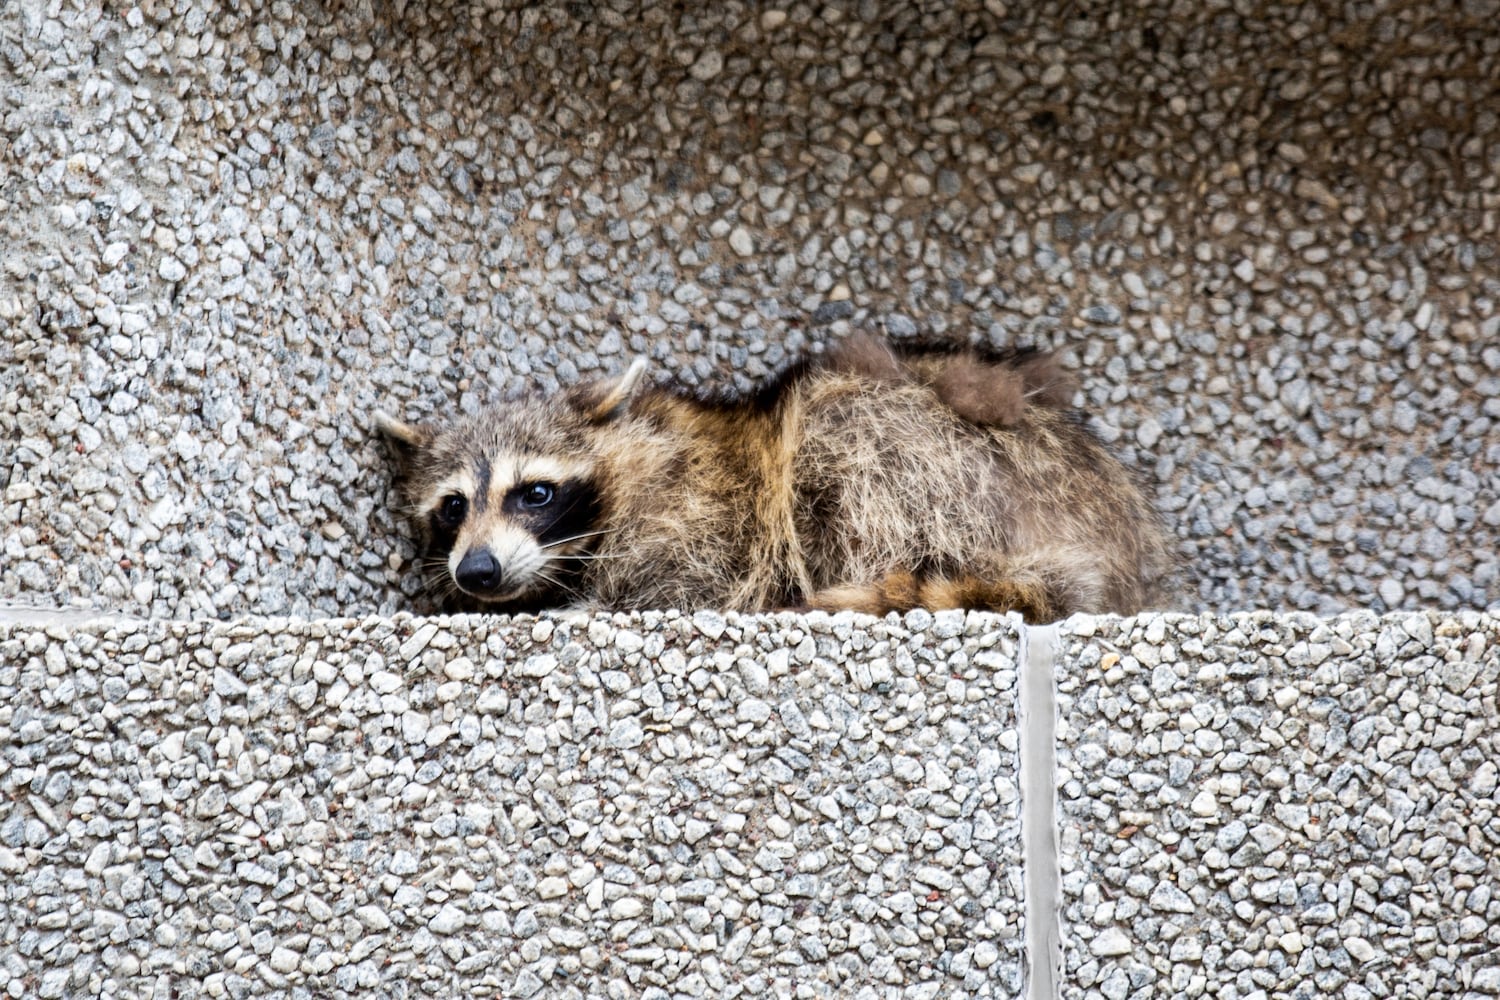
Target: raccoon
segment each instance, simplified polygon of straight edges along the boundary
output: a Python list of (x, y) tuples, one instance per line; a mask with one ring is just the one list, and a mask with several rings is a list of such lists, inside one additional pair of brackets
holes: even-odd
[(377, 424), (397, 450), (400, 491), (418, 527), (448, 610), (705, 608), (853, 610), (877, 615), (919, 607), (1013, 611), (1038, 624), (1079, 612), (1134, 613), (1161, 600), (1169, 570), (1168, 548), (1153, 508), (1132, 476), (1104, 450), (1070, 405), (1072, 387), (1048, 355), (907, 354), (872, 338), (857, 338), (793, 368), (750, 399), (703, 399), (680, 387), (649, 384), (642, 359), (619, 377), (501, 405), (443, 427), (412, 425), (378, 413)]
[(1014, 350), (1003, 356), (986, 357), (976, 350), (943, 350), (908, 344), (899, 355), (892, 345), (865, 335), (854, 335), (832, 347), (828, 354), (830, 368), (884, 381), (915, 381), (930, 387), (939, 399), (964, 419), (983, 426), (1011, 427), (1019, 423), (1026, 405), (1067, 408), (1078, 388), (1050, 355), (1030, 350)]

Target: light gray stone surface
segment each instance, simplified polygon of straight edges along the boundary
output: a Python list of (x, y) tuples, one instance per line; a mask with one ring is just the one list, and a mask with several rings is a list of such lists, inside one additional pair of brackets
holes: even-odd
[[(1500, 607), (1500, 109), (1500, 7), (1492, 0), (1447, 4), (1146, 4), (1119, 11), (1009, 2), (727, 4), (12, 0), (0, 5), (0, 601), (153, 619), (0, 624), (0, 983), (10, 996), (535, 994), (714, 994), (1015, 995), (1021, 977), (1010, 626), (981, 618), (873, 626), (667, 615), (552, 624), (364, 618), (210, 626), (203, 617), (371, 615), (424, 606), (368, 413), (377, 405), (418, 418), (617, 370), (636, 354), (693, 385), (748, 390), (805, 352), (859, 329), (946, 343), (1051, 347), (1077, 373), (1100, 435), (1151, 479), (1182, 559), (1182, 609), (1479, 609)], [(1495, 630), (1492, 618), (1209, 617), (1079, 625), (1062, 671), (1067, 996), (1461, 996), (1500, 993), (1493, 962)]]
[(1327, 619), (1259, 614), (1114, 620), (1075, 619), (1063, 628), (1067, 648), (1057, 670), (1060, 699), (1059, 771), (1066, 998), (1187, 997), (1260, 998), (1491, 997), (1500, 981), (1500, 827), (1496, 794), (1500, 733), (1500, 622), (1486, 615), (1356, 614)]
[(406, 530), (388, 510), (387, 473), (367, 416), (377, 404), (413, 417), (617, 369), (635, 354), (695, 384), (749, 388), (815, 345), (859, 328), (940, 341), (1055, 347), (1084, 382), (1083, 401), (1123, 458), (1154, 478), (1184, 565), (1183, 608), (1484, 608), (1496, 603), (1500, 389), (1500, 122), (1491, 82), (1500, 77), (1497, 4), (1143, 4), (1122, 11), (1020, 3), (647, 4), (362, 0), (344, 2), (9, 0), (0, 14), (0, 600), (91, 607), (161, 617), (356, 614), (419, 607)]
[(386, 997), (482, 995), (572, 997), (1019, 997), (1023, 976), (1015, 729), (1016, 626), (1002, 617), (920, 613), (856, 628), (851, 616), (751, 618), (665, 614), (564, 619), (390, 618), (0, 627), (0, 995), (19, 997)]

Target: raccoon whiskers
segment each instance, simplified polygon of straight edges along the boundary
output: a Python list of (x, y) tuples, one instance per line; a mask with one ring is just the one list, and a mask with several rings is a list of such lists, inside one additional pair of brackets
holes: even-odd
[(451, 577), (448, 577), (446, 573), (447, 562), (445, 559), (429, 558), (424, 557), (419, 562), (419, 567), (421, 572), (430, 575), (437, 574), (442, 570), (442, 575), (450, 585), (452, 584)]
[(534, 577), (550, 585), (571, 593), (572, 589), (553, 573), (540, 569), (534, 572)]
[(420, 519), (425, 513), (420, 503), (415, 501), (410, 501), (406, 502), (400, 502), (394, 505), (394, 510), (406, 517), (412, 519)]
[(610, 533), (608, 529), (581, 533), (538, 546), (541, 551), (545, 551), (562, 545), (581, 540), (601, 536)]
[(427, 578), (417, 591), (421, 596), (441, 601), (451, 598), (459, 597), (462, 593), (447, 571), (446, 560), (424, 560), (425, 563), (437, 563), (437, 567), (423, 567)]
[(448, 570), (448, 563), (446, 557), (430, 556), (423, 556), (417, 562), (424, 581), (418, 591), (421, 596), (440, 602), (463, 597), (463, 593)]
[(539, 569), (535, 574), (535, 578), (542, 581), (571, 599), (582, 602), (586, 599), (576, 588), (564, 583), (557, 576)]

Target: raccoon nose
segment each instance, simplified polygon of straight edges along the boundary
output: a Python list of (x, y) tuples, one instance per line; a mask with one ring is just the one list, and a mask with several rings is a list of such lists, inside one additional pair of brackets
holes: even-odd
[(501, 566), (488, 549), (476, 549), (466, 553), (455, 572), (455, 580), (466, 591), (477, 594), (492, 593), (500, 588), (503, 576)]

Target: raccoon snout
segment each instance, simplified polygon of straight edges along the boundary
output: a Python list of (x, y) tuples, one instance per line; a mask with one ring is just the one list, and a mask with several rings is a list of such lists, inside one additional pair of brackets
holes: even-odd
[(469, 550), (460, 562), (454, 574), (456, 581), (462, 589), (477, 596), (482, 596), (495, 593), (500, 589), (503, 579), (502, 567), (489, 550), (484, 548)]

